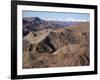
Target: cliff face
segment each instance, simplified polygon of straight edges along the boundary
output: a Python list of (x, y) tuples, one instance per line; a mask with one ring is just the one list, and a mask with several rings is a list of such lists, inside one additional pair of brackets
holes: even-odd
[[(75, 26), (70, 27), (66, 28), (66, 27), (56, 29), (52, 29), (52, 28), (35, 31), (29, 31), (23, 38), (23, 68), (39, 68), (52, 67), (56, 67), (73, 66), (85, 66), (89, 65), (89, 27), (88, 23), (80, 23), (80, 24), (76, 26), (76, 30), (75, 27)], [(39, 19), (36, 20), (40, 21)], [(28, 21), (24, 22), (27, 23), (27, 22)], [(82, 29), (82, 27), (83, 28), (83, 32)], [(84, 29), (85, 27), (85, 31)], [(79, 30), (80, 28), (81, 30)]]

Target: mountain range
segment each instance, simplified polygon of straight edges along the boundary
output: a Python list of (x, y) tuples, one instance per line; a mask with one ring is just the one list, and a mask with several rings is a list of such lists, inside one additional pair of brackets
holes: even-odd
[(88, 66), (90, 64), (89, 61), (90, 60), (89, 55), (89, 22), (69, 22), (53, 21), (49, 21), (43, 20), (37, 17), (30, 17), (28, 18), (23, 18), (23, 53), (23, 68), (27, 69), (30, 68), (40, 68), (53, 67), (57, 67), (74, 66)]
[(41, 19), (38, 17), (27, 17), (23, 18), (23, 35), (25, 35), (31, 31), (39, 31), (45, 29), (57, 29), (66, 27), (71, 25), (75, 25), (79, 23), (75, 22), (71, 22), (57, 21), (49, 21)]

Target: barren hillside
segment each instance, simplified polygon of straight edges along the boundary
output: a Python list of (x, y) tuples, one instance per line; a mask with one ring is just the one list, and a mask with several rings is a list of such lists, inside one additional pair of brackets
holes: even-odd
[(78, 66), (88, 66), (90, 64), (89, 43), (89, 22), (71, 22), (53, 21), (48, 21), (41, 19), (38, 17), (25, 17), (27, 18), (23, 18), (23, 67), (24, 69), (33, 68), (38, 68), (55, 67), (61, 67)]
[(32, 32), (34, 31), (30, 31), (25, 37), (24, 35), (23, 42), (23, 68), (39, 68), (52, 67), (56, 67), (73, 66), (85, 66), (89, 65), (89, 23), (82, 23), (82, 22), (77, 25), (64, 28), (54, 29), (46, 29), (38, 31)]
[(85, 32), (89, 32), (89, 28), (90, 30), (89, 26), (89, 22), (81, 22), (77, 25), (74, 25), (66, 28), (73, 30), (74, 31)]

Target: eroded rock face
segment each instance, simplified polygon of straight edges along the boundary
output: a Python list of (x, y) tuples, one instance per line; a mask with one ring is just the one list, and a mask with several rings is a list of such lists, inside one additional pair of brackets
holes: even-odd
[[(36, 50), (36, 52), (41, 53), (51, 53), (59, 49), (64, 46), (67, 46), (69, 44), (79, 44), (80, 42), (79, 38), (81, 37), (76, 33), (75, 33), (68, 29), (69, 30), (66, 29), (64, 30), (63, 31), (59, 33), (57, 32), (52, 31), (54, 30), (50, 30), (48, 33), (46, 30), (42, 33), (41, 31), (40, 35), (38, 31), (38, 33), (34, 32), (36, 33), (31, 32), (26, 36), (24, 38), (24, 43), (26, 41), (30, 42), (30, 44), (28, 43), (24, 44), (24, 47), (27, 47), (29, 50), (30, 47), (31, 45), (31, 47), (37, 45)], [(30, 50), (31, 51), (32, 51), (32, 47)]]
[(86, 66), (90, 64), (89, 53), (90, 53), (89, 50), (89, 32), (85, 31), (82, 31), (82, 32), (66, 28), (61, 28), (63, 29), (46, 29), (38, 31), (32, 32), (34, 31), (29, 32), (25, 37), (24, 35), (23, 42), (23, 55), (24, 53), (23, 61), (24, 63), (23, 68), (37, 68), (52, 67), (56, 67), (73, 66)]

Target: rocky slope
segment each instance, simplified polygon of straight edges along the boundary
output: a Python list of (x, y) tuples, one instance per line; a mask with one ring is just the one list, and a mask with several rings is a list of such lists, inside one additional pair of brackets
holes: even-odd
[(30, 31), (34, 31), (33, 32), (42, 30), (47, 29), (56, 29), (61, 28), (74, 24), (74, 25), (78, 23), (72, 22), (74, 23), (69, 22), (57, 21), (49, 21), (41, 19), (38, 17), (26, 17), (24, 18), (23, 19), (23, 34), (24, 36), (28, 34)]
[[(23, 37), (23, 56), (24, 54), (23, 61), (23, 68), (39, 68), (52, 67), (56, 67), (73, 66), (85, 66), (89, 65), (89, 31), (88, 27), (89, 27), (88, 25), (86, 30), (84, 30), (84, 27), (86, 27), (86, 24), (88, 23), (81, 23), (78, 25), (76, 26), (81, 27), (77, 29), (73, 28), (74, 26), (69, 28), (69, 27), (67, 28), (63, 27), (65, 28), (51, 29), (45, 29), (37, 31), (30, 31), (27, 35)], [(83, 32), (82, 29), (83, 27)], [(82, 26), (83, 24), (84, 26)], [(80, 28), (81, 30), (79, 30)]]

